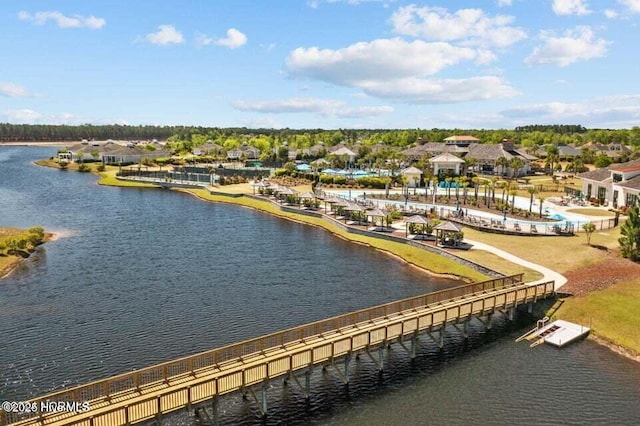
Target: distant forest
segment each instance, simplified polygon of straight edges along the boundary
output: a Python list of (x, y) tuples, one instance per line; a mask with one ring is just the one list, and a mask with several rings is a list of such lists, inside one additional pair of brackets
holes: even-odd
[(569, 144), (582, 145), (590, 142), (606, 144), (619, 143), (640, 147), (640, 127), (616, 130), (598, 129), (587, 129), (580, 125), (532, 125), (518, 127), (512, 130), (505, 129), (489, 130), (441, 129), (338, 129), (334, 130), (314, 129), (262, 129), (173, 126), (85, 125), (72, 126), (62, 125), (33, 125), (0, 123), (0, 142), (53, 141), (64, 141), (75, 142), (83, 139), (108, 140), (168, 140), (174, 143), (191, 146), (211, 141), (227, 148), (246, 142), (264, 148), (268, 146), (281, 146), (286, 143), (289, 147), (309, 147), (321, 141), (330, 146), (343, 142), (349, 144), (360, 141), (366, 145), (370, 145), (380, 142), (393, 146), (405, 147), (418, 141), (439, 142), (452, 135), (473, 135), (485, 143), (497, 143), (504, 139), (512, 139), (526, 147), (531, 147), (556, 144)]

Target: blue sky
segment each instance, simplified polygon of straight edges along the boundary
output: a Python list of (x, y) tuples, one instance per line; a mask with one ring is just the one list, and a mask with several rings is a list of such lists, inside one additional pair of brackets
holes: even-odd
[(330, 0), (102, 1), (37, 1), (1, 2), (0, 122), (67, 124), (95, 123), (311, 128), (504, 128), (530, 124), (580, 124), (593, 128), (627, 128), (640, 125), (639, 39), (640, 0), (498, 0), (474, 1)]

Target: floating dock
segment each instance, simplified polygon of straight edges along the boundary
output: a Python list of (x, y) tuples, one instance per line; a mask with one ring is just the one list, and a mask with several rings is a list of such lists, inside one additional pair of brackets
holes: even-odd
[(548, 343), (557, 347), (563, 347), (575, 341), (585, 337), (590, 333), (590, 328), (577, 324), (562, 320), (557, 320), (547, 324), (545, 320), (538, 321), (538, 327), (532, 330), (517, 340), (518, 341), (525, 339), (534, 342), (529, 346), (534, 347), (543, 343)]

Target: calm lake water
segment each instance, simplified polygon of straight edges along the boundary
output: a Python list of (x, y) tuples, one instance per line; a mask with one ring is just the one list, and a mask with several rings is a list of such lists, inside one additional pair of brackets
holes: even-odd
[[(20, 400), (69, 386), (157, 363), (303, 323), (381, 303), (460, 284), (452, 280), (434, 279), (373, 250), (335, 238), (326, 232), (239, 207), (205, 203), (190, 196), (169, 191), (98, 187), (95, 176), (38, 167), (31, 162), (55, 154), (52, 148), (0, 147), (0, 226), (30, 227), (38, 224), (62, 236), (47, 244), (0, 284), (0, 399)], [(588, 341), (560, 350), (512, 343), (523, 327), (501, 320), (487, 333), (477, 323), (469, 341), (452, 332), (443, 351), (422, 337), (418, 358), (412, 363), (396, 345), (385, 355), (388, 370), (379, 378), (371, 361), (363, 357), (355, 364), (350, 388), (346, 390), (332, 371), (314, 373), (311, 401), (307, 405), (297, 390), (274, 381), (269, 388), (270, 412), (266, 424), (510, 424), (516, 421), (538, 424), (640, 424), (640, 366)], [(231, 395), (220, 403), (225, 424), (261, 424), (255, 405)], [(191, 424), (190, 418), (183, 414), (169, 418), (169, 424)]]

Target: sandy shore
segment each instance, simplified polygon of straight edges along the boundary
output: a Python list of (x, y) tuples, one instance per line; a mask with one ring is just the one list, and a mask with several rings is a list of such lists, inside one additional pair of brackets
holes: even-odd
[[(23, 257), (15, 256), (12, 262), (6, 265), (0, 272), (0, 280), (1, 280), (9, 276), (21, 263), (29, 258), (33, 253), (30, 253), (28, 257), (24, 258)], [(50, 241), (54, 241), (60, 237), (57, 233), (46, 232), (44, 239), (41, 245), (45, 243)]]
[(29, 146), (44, 147), (51, 146), (49, 147), (69, 146), (75, 143), (71, 141), (55, 141), (51, 142), (25, 141), (20, 142), (0, 142), (0, 146)]
[(616, 353), (627, 358), (640, 363), (640, 354), (634, 352), (626, 348), (611, 342), (606, 339), (596, 335), (590, 334), (588, 338), (598, 344), (603, 346)]

